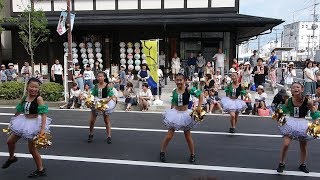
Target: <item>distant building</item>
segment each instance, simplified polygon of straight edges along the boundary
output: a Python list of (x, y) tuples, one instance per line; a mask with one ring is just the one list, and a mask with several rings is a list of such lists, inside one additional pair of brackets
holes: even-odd
[(314, 33), (314, 37), (313, 34), (313, 24), (315, 24), (311, 21), (302, 21), (298, 22), (295, 22), (284, 26), (283, 37), (283, 47), (291, 47), (295, 49), (293, 49), (297, 54), (297, 59), (304, 59), (308, 57), (312, 57), (315, 53), (316, 52), (314, 51), (319, 49), (320, 34), (320, 29), (317, 27), (320, 27), (320, 22), (316, 22), (314, 27), (316, 27)]

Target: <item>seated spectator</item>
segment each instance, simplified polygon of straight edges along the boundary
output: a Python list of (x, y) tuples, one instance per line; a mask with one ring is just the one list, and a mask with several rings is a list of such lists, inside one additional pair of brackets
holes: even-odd
[(72, 88), (70, 90), (70, 96), (67, 104), (66, 104), (62, 106), (60, 106), (60, 109), (66, 108), (68, 109), (72, 109), (79, 108), (81, 106), (80, 95), (81, 92), (77, 85), (77, 83), (73, 83)]
[(246, 93), (243, 98), (243, 101), (246, 103), (247, 107), (247, 109), (241, 114), (250, 114), (252, 110), (252, 103), (251, 105), (252, 101), (252, 96), (249, 89), (246, 87)]
[(222, 114), (223, 112), (223, 110), (221, 106), (220, 101), (221, 100), (218, 94), (218, 90), (214, 88), (210, 90), (209, 91), (209, 97), (207, 101), (207, 113), (211, 114), (213, 111), (214, 110), (219, 110)]
[(200, 79), (199, 78), (198, 73), (194, 73), (193, 77), (192, 75), (192, 80), (193, 86), (198, 88)]
[(84, 90), (81, 92), (80, 97), (81, 102), (81, 106), (80, 108), (82, 109), (86, 109), (85, 102), (86, 99), (91, 93), (89, 84), (85, 84), (84, 86)]
[(142, 88), (139, 93), (139, 103), (141, 107), (142, 111), (147, 111), (149, 107), (151, 104), (152, 96), (153, 98), (151, 90), (148, 88), (148, 84), (147, 83), (143, 83), (142, 86)]
[(119, 90), (120, 86), (120, 82), (119, 75), (118, 73), (114, 73), (112, 76), (111, 81), (113, 84), (115, 89), (118, 90)]
[(255, 114), (253, 115), (257, 114), (258, 110), (258, 108), (261, 108), (262, 104), (261, 102), (264, 102), (264, 104), (267, 97), (267, 95), (264, 91), (264, 87), (261, 85), (259, 85), (256, 91), (257, 91), (254, 96), (255, 100), (254, 108), (252, 114)]
[(43, 77), (41, 73), (37, 70), (35, 72), (35, 77), (41, 81), (42, 83), (43, 81)]
[(285, 89), (281, 89), (275, 96), (272, 102), (271, 107), (274, 112), (279, 106), (279, 105), (284, 104), (285, 104), (285, 102), (288, 97), (287, 93)]
[(126, 77), (127, 81), (128, 82), (132, 82), (134, 79), (134, 75), (133, 75), (131, 70), (128, 70), (127, 73)]
[(112, 87), (113, 92), (115, 97), (118, 97), (119, 95), (118, 90), (116, 89), (114, 85), (116, 85), (112, 82), (111, 82), (107, 84), (111, 87)]
[(258, 115), (261, 116), (270, 116), (270, 111), (266, 106), (266, 104), (263, 100), (260, 104), (260, 107), (258, 109)]
[(209, 90), (209, 91), (213, 88), (215, 87), (215, 81), (216, 80), (212, 79), (212, 75), (210, 74), (206, 74), (205, 77), (206, 82), (204, 88), (205, 90)]
[(126, 107), (126, 111), (131, 111), (131, 106), (133, 105), (137, 105), (137, 96), (134, 90), (133, 85), (131, 82), (127, 82), (126, 88), (125, 89), (123, 93), (123, 94), (125, 98)]
[(213, 78), (215, 82), (215, 87), (219, 89), (218, 90), (222, 89), (222, 85), (221, 87), (222, 81), (222, 74), (221, 76), (220, 71), (218, 68), (216, 72), (213, 76)]

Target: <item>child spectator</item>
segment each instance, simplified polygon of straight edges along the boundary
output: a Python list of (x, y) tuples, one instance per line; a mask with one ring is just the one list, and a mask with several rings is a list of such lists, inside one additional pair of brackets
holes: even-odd
[(276, 75), (276, 69), (273, 65), (270, 69), (269, 76), (271, 86), (273, 89), (273, 90), (277, 88), (277, 85), (276, 78), (277, 80)]
[(0, 79), (2, 83), (7, 81), (6, 68), (4, 64), (1, 65), (0, 75)]
[(246, 89), (246, 93), (243, 98), (243, 101), (246, 103), (247, 107), (247, 109), (241, 114), (250, 114), (252, 110), (252, 96), (247, 86)]
[(35, 77), (41, 81), (42, 83), (43, 81), (43, 77), (41, 73), (37, 70), (35, 72)]
[(114, 87), (118, 92), (120, 84), (119, 74), (118, 73), (114, 73), (112, 76), (111, 81), (113, 83)]
[(125, 97), (123, 95), (123, 93), (125, 89), (126, 83), (127, 85), (127, 80), (125, 70), (125, 65), (121, 65), (120, 68), (120, 79), (119, 77), (120, 83), (119, 81), (120, 86), (120, 90), (122, 94), (122, 97), (121, 98)]
[(134, 75), (133, 75), (131, 70), (128, 70), (126, 77), (127, 82), (132, 82), (134, 79)]
[(220, 70), (218, 69), (213, 77), (213, 78), (215, 81), (215, 87), (219, 89), (218, 90), (222, 89), (221, 85), (222, 83), (222, 75), (220, 74)]
[(93, 71), (92, 71), (90, 66), (89, 63), (86, 67), (84, 72), (83, 73), (84, 80), (84, 84), (88, 84), (91, 90), (92, 88), (93, 90), (93, 81), (95, 78)]
[(259, 85), (257, 89), (257, 91), (254, 96), (255, 100), (255, 102), (254, 109), (252, 113), (253, 115), (257, 114), (258, 110), (258, 109), (262, 107), (262, 103), (260, 102), (264, 102), (264, 104), (267, 97), (267, 95), (264, 91), (264, 87), (261, 85)]
[(86, 84), (84, 85), (84, 89), (85, 90), (81, 91), (80, 97), (81, 103), (81, 107), (79, 108), (83, 109), (86, 109), (85, 102), (86, 98), (91, 94), (90, 88), (88, 84)]
[(137, 105), (137, 96), (134, 90), (133, 85), (131, 82), (128, 82), (126, 86), (126, 89), (124, 91), (125, 102), (127, 106), (126, 107), (126, 111), (131, 111), (131, 106), (133, 105)]
[(70, 90), (70, 94), (69, 98), (68, 103), (62, 106), (60, 106), (60, 109), (66, 108), (69, 109), (76, 109), (74, 108), (79, 107), (81, 106), (80, 95), (81, 92), (77, 85), (77, 83), (73, 83), (72, 88)]
[(217, 88), (216, 90), (215, 88), (210, 90), (209, 91), (209, 97), (207, 101), (207, 111), (210, 115), (211, 114), (213, 110), (218, 109), (222, 114), (223, 110), (221, 106), (220, 101), (221, 100), (218, 94)]

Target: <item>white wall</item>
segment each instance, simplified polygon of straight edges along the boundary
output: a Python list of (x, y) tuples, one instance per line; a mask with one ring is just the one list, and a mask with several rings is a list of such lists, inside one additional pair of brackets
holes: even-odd
[(208, 6), (208, 0), (188, 0), (187, 3), (187, 8), (207, 8)]
[(115, 0), (96, 0), (96, 9), (99, 10), (115, 10)]
[(136, 0), (118, 0), (118, 6), (119, 10), (132, 9), (138, 9), (138, 1)]
[(236, 3), (235, 5), (235, 0), (211, 0), (211, 7), (235, 7)]
[(76, 7), (74, 7), (76, 11), (87, 10), (93, 10), (93, 0), (74, 0), (74, 6)]
[(161, 0), (141, 0), (141, 9), (161, 9)]
[(184, 8), (184, 0), (164, 0), (164, 7), (165, 9), (176, 8)]

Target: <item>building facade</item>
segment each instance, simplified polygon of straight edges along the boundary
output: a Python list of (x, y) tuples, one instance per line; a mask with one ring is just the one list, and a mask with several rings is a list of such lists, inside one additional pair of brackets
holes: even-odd
[[(86, 63), (98, 60), (102, 61), (103, 67), (110, 67), (110, 64), (123, 64), (136, 66), (145, 58), (141, 48), (138, 44), (140, 40), (151, 39), (160, 39), (160, 50), (164, 51), (166, 55), (166, 67), (170, 68), (170, 61), (176, 51), (183, 60), (187, 59), (190, 53), (197, 53), (201, 51), (207, 60), (212, 60), (213, 55), (221, 48), (227, 57), (227, 65), (236, 55), (236, 45), (270, 29), (284, 21), (278, 19), (264, 18), (239, 14), (239, 0), (127, 0), (71, 0), (71, 10), (76, 13), (76, 17), (72, 34), (76, 55), (73, 57), (82, 65)], [(67, 34), (60, 36), (56, 33), (60, 12), (66, 10), (67, 5), (66, 0), (49, 0), (43, 1), (35, 2), (35, 8), (45, 10), (47, 17), (51, 33), (48, 42), (42, 44), (37, 50), (35, 58), (37, 63), (45, 63), (50, 66), (55, 59), (63, 59), (64, 55), (64, 44), (67, 40)], [(18, 30), (16, 25), (8, 23), (3, 25), (7, 30), (11, 31), (12, 39), (12, 48), (15, 51), (12, 55), (12, 61), (16, 63), (22, 63), (29, 59), (18, 39)], [(11, 16), (16, 17), (28, 4), (29, 0), (10, 0)], [(89, 58), (88, 48), (92, 47), (93, 57)], [(95, 43), (99, 44), (99, 52), (96, 51)], [(87, 54), (83, 53), (85, 48)], [(97, 57), (98, 53), (102, 54)]]
[[(309, 58), (315, 54), (315, 51), (319, 49), (320, 41), (320, 29), (318, 28), (320, 26), (320, 22), (302, 21), (293, 23), (284, 26), (283, 37), (283, 47), (290, 47), (294, 48), (293, 51), (295, 51), (298, 55), (297, 59), (303, 58)], [(312, 29), (314, 28), (312, 27), (317, 27), (317, 28)], [(315, 24), (315, 26), (312, 25)]]

